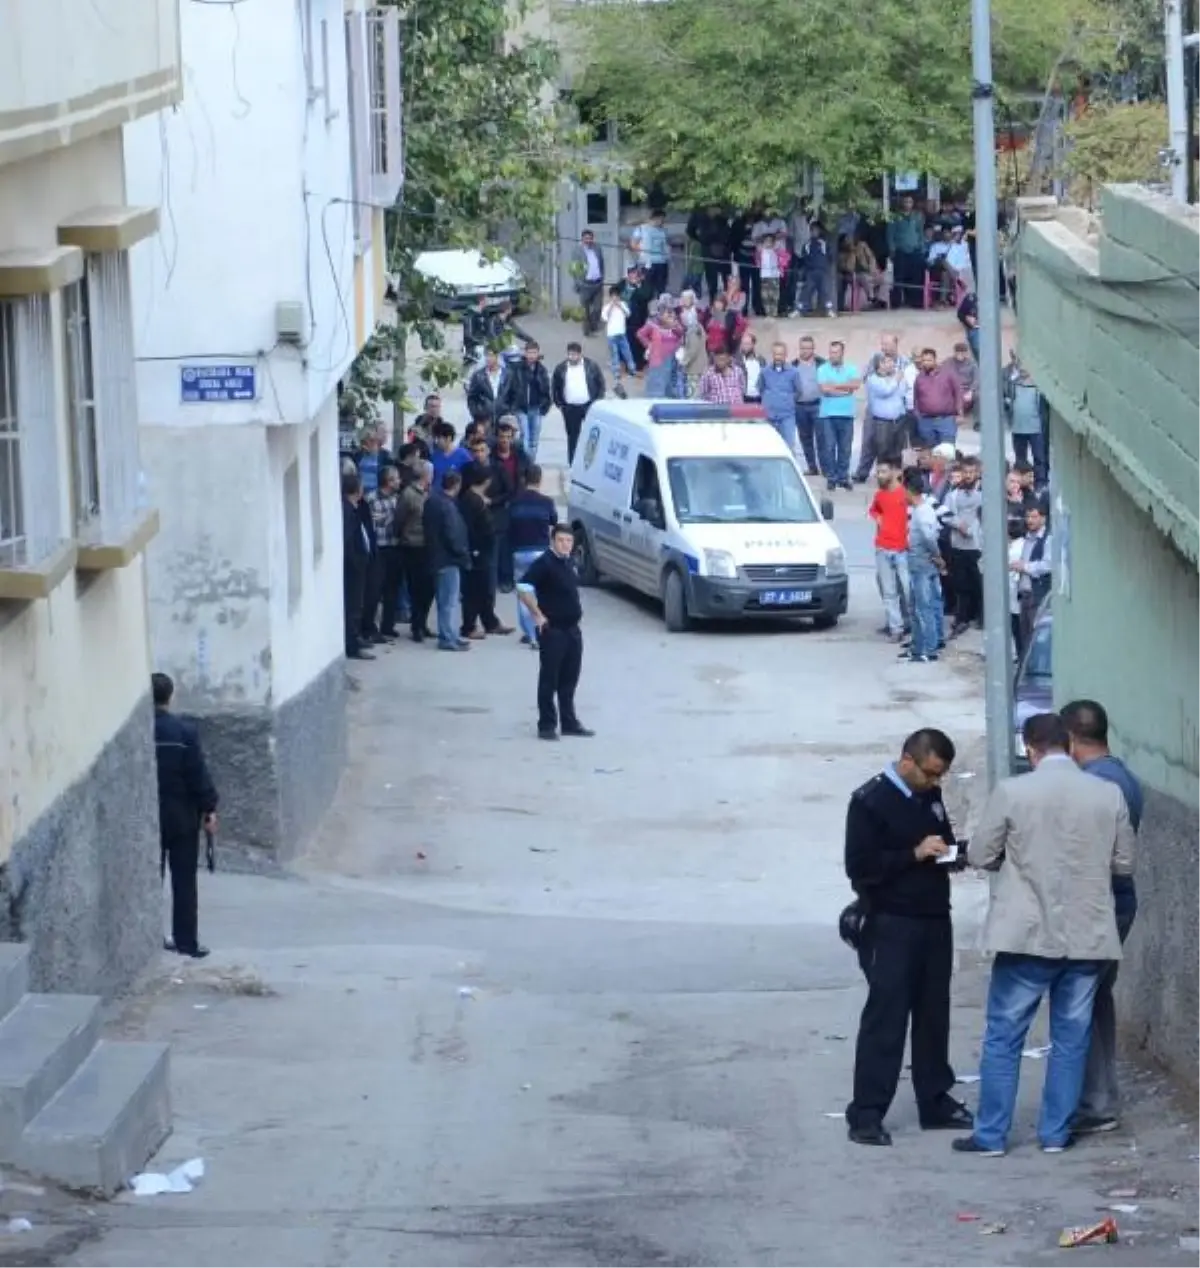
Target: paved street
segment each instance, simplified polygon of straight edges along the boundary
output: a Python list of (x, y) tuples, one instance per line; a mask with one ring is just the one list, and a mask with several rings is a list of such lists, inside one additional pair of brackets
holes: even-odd
[[(89, 1207), (49, 1200), (30, 1211), (44, 1259), (11, 1258), (5, 1237), (0, 1261), (103, 1265), (340, 1265), (1041, 1264), (1059, 1261), (1059, 1229), (1098, 1218), (1114, 1188), (1136, 1190), (1137, 1213), (1118, 1216), (1126, 1244), (1077, 1252), (1095, 1264), (1196, 1263), (1177, 1243), (1196, 1221), (1195, 1129), (1152, 1078), (1133, 1080), (1126, 1129), (1050, 1159), (1033, 1147), (1033, 1117), (1045, 1063), (1027, 1060), (1013, 1154), (1001, 1161), (952, 1158), (945, 1134), (921, 1134), (906, 1082), (892, 1112), (893, 1150), (851, 1146), (842, 1122), (863, 983), (834, 926), (848, 893), (840, 862), (845, 796), (894, 754), (904, 733), (924, 723), (943, 725), (963, 747), (948, 796), (963, 826), (983, 785), (978, 654), (969, 647), (932, 666), (901, 665), (879, 636), (864, 491), (839, 495), (836, 522), (851, 563), (851, 611), (836, 630), (720, 627), (671, 637), (654, 605), (616, 589), (587, 592), (580, 714), (598, 737), (547, 746), (533, 738), (535, 657), (511, 638), (490, 640), (455, 658), (404, 642), (352, 670), (351, 759), (335, 808), (294, 877), (203, 876), (202, 931), (216, 953), (201, 966), (169, 959), (113, 1022), (117, 1033), (171, 1041), (177, 1125), (155, 1166), (203, 1156), (208, 1173), (196, 1192)], [(952, 1054), (960, 1074), (976, 1071), (984, 977), (973, 948), (987, 892), (982, 879), (955, 879), (958, 952)], [(564, 444), (556, 415), (545, 444), (551, 458)]]

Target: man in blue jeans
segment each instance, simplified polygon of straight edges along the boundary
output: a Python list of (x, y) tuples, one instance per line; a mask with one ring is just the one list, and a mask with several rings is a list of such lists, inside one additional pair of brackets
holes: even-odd
[(910, 508), (908, 527), (908, 572), (911, 590), (911, 642), (908, 650), (900, 652), (900, 658), (922, 663), (936, 662), (942, 641), (944, 614), (939, 576), (946, 569), (939, 550), (940, 526), (933, 500), (925, 491), (922, 473), (914, 468), (905, 472), (903, 479), (905, 493)]
[(549, 374), (542, 360), (540, 347), (535, 340), (526, 342), (522, 358), (511, 364), (503, 386), (503, 397), (500, 412), (516, 415), (521, 428), (521, 444), (530, 461), (536, 460), (543, 420), (551, 406), (551, 384)]
[(436, 602), (438, 649), (449, 651), (465, 651), (471, 646), (461, 635), (461, 570), (470, 568), (472, 564), (466, 524), (456, 502), (462, 487), (462, 475), (458, 469), (445, 472), (441, 488), (431, 493), (424, 506), (422, 520), (428, 566), (433, 577)]
[(532, 563), (549, 549), (552, 530), (558, 518), (555, 502), (541, 491), (542, 467), (532, 463), (527, 470), (524, 487), (510, 503), (509, 538), (512, 551), (512, 566), (517, 585), (517, 606), (522, 644), (536, 648), (538, 644), (537, 628), (532, 613), (521, 598), (521, 593), (529, 593), (529, 587), (523, 584), (525, 574)]
[(1111, 892), (1112, 877), (1133, 875), (1134, 833), (1120, 788), (1081, 771), (1069, 755), (1070, 734), (1058, 713), (1033, 714), (1021, 730), (1033, 773), (1000, 781), (990, 796), (967, 854), (971, 865), (996, 872), (984, 936), (984, 950), (995, 952), (980, 1065), (980, 1093), (973, 1134), (954, 1140), (955, 1151), (993, 1157), (1004, 1155), (1016, 1101), (1023, 1045), (1044, 995), (1049, 997), (1051, 1043), (1037, 1132), (1043, 1152), (1057, 1154), (1073, 1145), (1072, 1124), (1083, 1088), (1097, 988), (1108, 964), (1122, 957)]
[(853, 485), (850, 479), (850, 464), (855, 412), (855, 395), (863, 381), (857, 367), (844, 361), (845, 350), (843, 341), (831, 341), (829, 359), (817, 369), (817, 383), (821, 396), (818, 443), (823, 453), (820, 463), (830, 491), (839, 487), (852, 492)]

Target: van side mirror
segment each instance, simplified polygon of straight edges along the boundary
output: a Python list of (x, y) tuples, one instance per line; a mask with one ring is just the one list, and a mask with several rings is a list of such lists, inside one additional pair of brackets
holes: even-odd
[(827, 498), (823, 498), (820, 502), (820, 510), (823, 519), (827, 521), (834, 519), (834, 505), (831, 499)]

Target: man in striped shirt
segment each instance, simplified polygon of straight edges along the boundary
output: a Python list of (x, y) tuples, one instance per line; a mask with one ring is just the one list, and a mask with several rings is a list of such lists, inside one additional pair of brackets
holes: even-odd
[(725, 349), (714, 353), (713, 364), (701, 377), (699, 385), (700, 398), (709, 403), (728, 404), (744, 404), (746, 384), (745, 372), (740, 366), (733, 364), (730, 353)]

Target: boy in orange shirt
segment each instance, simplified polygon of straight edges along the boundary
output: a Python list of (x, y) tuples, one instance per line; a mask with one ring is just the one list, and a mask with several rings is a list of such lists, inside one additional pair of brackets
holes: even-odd
[(899, 481), (900, 472), (891, 462), (879, 460), (876, 466), (877, 489), (867, 512), (876, 524), (875, 546), (877, 581), (885, 612), (887, 636), (894, 643), (902, 642), (904, 635), (910, 599), (907, 551), (908, 547), (908, 499)]

